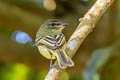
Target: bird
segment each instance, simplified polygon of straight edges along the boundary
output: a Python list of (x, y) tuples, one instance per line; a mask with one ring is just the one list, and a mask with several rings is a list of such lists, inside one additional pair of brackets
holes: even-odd
[(52, 67), (52, 61), (53, 59), (57, 59), (58, 64), (60, 68), (64, 68), (74, 66), (74, 63), (68, 55), (67, 51), (66, 50), (66, 46), (67, 46), (64, 34), (62, 32), (65, 27), (68, 26), (68, 23), (62, 22), (61, 20), (53, 19), (49, 19), (47, 20), (41, 25), (36, 34), (36, 38), (35, 40), (36, 46), (37, 46), (39, 51), (41, 55), (48, 59), (50, 59), (50, 70)]

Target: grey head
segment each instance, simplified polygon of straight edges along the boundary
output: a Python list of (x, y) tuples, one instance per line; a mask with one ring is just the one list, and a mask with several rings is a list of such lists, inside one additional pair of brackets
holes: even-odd
[(67, 26), (68, 26), (68, 23), (66, 23), (56, 19), (48, 19), (50, 20), (46, 20), (40, 27), (38, 31), (37, 30), (36, 38), (39, 38), (40, 36), (51, 35), (56, 35), (62, 32), (63, 29)]
[(42, 24), (40, 28), (51, 29), (58, 29), (62, 30), (64, 27), (68, 26), (68, 23), (66, 23), (56, 19), (49, 19), (47, 20)]

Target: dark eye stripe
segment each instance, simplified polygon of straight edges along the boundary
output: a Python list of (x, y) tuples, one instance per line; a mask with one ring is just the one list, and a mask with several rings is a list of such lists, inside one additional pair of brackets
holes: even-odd
[(58, 26), (62, 24), (59, 23), (54, 23), (50, 24), (47, 25), (51, 26)]

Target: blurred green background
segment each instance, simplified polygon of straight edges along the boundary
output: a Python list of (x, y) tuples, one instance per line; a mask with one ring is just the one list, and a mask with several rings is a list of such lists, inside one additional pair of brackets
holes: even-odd
[[(53, 18), (58, 19), (67, 22), (71, 25), (65, 29), (63, 31), (65, 35), (67, 40), (68, 40), (71, 35), (72, 34), (79, 23), (79, 18), (83, 17), (85, 13), (89, 10), (96, 0), (42, 0), (0, 0), (0, 80), (43, 80), (49, 69), (49, 60), (46, 59), (40, 55), (38, 50), (37, 47), (32, 46), (28, 44), (20, 44), (13, 40), (11, 36), (14, 31), (20, 30), (29, 34), (29, 35), (33, 40), (34, 42), (36, 35), (36, 33), (42, 22), (43, 23), (45, 20)], [(61, 79), (62, 80), (120, 80), (120, 0), (116, 0), (114, 3), (107, 11), (98, 22), (94, 30), (93, 31), (86, 39), (80, 47), (76, 54), (73, 58), (75, 65), (74, 67), (68, 68)]]

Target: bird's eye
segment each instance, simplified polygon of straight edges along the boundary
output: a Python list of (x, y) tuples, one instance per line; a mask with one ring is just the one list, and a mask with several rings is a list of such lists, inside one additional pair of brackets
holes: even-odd
[(53, 23), (48, 25), (51, 27), (56, 27), (60, 25), (59, 23)]
[(57, 24), (53, 23), (48, 25), (52, 27), (56, 25)]
[(54, 23), (52, 24), (51, 25), (51, 26), (55, 26), (57, 24)]

